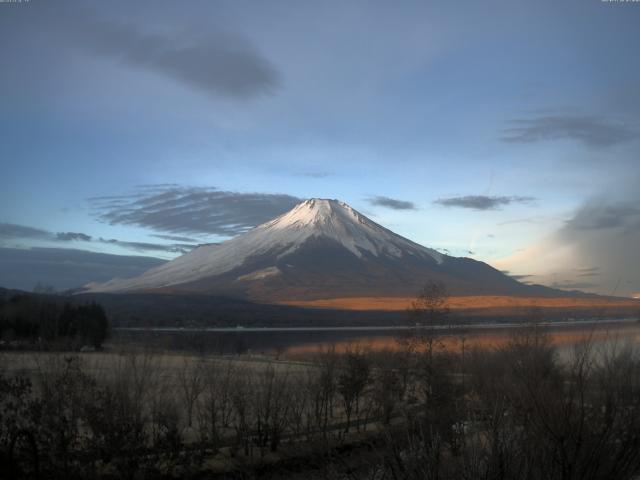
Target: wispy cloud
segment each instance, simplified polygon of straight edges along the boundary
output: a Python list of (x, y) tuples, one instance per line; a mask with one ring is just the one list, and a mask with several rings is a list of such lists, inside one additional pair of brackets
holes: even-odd
[(163, 239), (164, 240), (168, 240), (176, 242), (193, 243), (197, 243), (200, 241), (199, 240), (189, 237), (176, 235), (156, 234), (151, 234), (150, 236), (157, 238)]
[(416, 210), (417, 208), (413, 202), (391, 198), (386, 196), (377, 196), (368, 198), (368, 201), (371, 205), (384, 207), (396, 210)]
[(309, 171), (307, 172), (303, 172), (299, 174), (301, 176), (311, 178), (319, 179), (328, 177), (334, 174), (330, 173), (332, 172), (322, 171)]
[(580, 268), (576, 269), (577, 273), (576, 277), (593, 277), (601, 275), (600, 270), (598, 267), (586, 267), (584, 268)]
[(185, 253), (198, 246), (193, 244), (183, 243), (161, 244), (141, 242), (134, 242), (115, 239), (94, 238), (90, 235), (84, 233), (74, 232), (60, 232), (56, 233), (45, 230), (27, 226), (7, 223), (0, 223), (0, 241), (5, 240), (37, 240), (54, 243), (70, 243), (75, 242), (108, 244), (139, 252)]
[(525, 196), (496, 196), (474, 195), (462, 196), (443, 198), (435, 200), (434, 203), (446, 207), (463, 208), (481, 211), (486, 210), (495, 210), (500, 208), (500, 207), (516, 203), (530, 203), (534, 201), (535, 197)]
[(561, 289), (590, 289), (599, 287), (601, 285), (595, 283), (587, 282), (581, 282), (566, 281), (562, 282), (553, 282), (550, 287)]
[(234, 236), (271, 219), (291, 209), (303, 199), (283, 194), (230, 192), (204, 187), (187, 187), (175, 185), (140, 186), (135, 192), (119, 196), (102, 197), (90, 199), (95, 214), (100, 220), (111, 224), (134, 225), (149, 228), (157, 231), (179, 234), (211, 234), (223, 236)]
[(497, 223), (497, 225), (501, 226), (515, 224), (532, 224), (548, 222), (550, 220), (549, 217), (539, 216), (534, 217), (520, 218), (502, 221)]
[(141, 242), (124, 241), (115, 239), (109, 239), (99, 238), (97, 241), (101, 243), (116, 245), (121, 247), (140, 252), (159, 252), (185, 254), (195, 248), (195, 245), (185, 244), (175, 244), (169, 245)]
[(588, 146), (607, 147), (638, 138), (639, 132), (623, 124), (612, 122), (604, 118), (594, 116), (566, 115), (546, 115), (537, 117), (515, 119), (510, 121), (510, 127), (503, 130), (503, 141), (511, 143), (531, 143), (550, 140), (567, 139), (578, 141)]

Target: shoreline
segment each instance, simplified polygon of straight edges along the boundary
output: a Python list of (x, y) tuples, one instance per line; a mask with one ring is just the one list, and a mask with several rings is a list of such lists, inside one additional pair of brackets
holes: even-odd
[(570, 320), (537, 322), (473, 323), (463, 323), (436, 325), (432, 327), (421, 325), (414, 326), (404, 325), (369, 326), (332, 326), (324, 327), (320, 326), (300, 327), (244, 327), (240, 326), (234, 327), (116, 327), (112, 330), (127, 332), (155, 332), (178, 333), (233, 333), (310, 332), (347, 332), (351, 331), (360, 332), (408, 331), (415, 330), (436, 330), (440, 331), (453, 330), (489, 330), (510, 329), (522, 327), (529, 325), (546, 328), (591, 326), (598, 325), (628, 325), (640, 322), (637, 318), (609, 318), (605, 319)]

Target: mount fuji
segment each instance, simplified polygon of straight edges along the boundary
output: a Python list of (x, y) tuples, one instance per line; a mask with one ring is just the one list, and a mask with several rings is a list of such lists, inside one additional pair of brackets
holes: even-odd
[(302, 202), (288, 212), (237, 237), (217, 245), (203, 245), (188, 253), (132, 279), (115, 279), (105, 283), (88, 286), (89, 292), (203, 294), (230, 295), (262, 302), (271, 302), (365, 296), (414, 296), (427, 279), (443, 282), (453, 295), (513, 295), (526, 296), (567, 294), (546, 287), (525, 285), (482, 262), (467, 258), (452, 257), (413, 242), (383, 227), (341, 201), (315, 198)]

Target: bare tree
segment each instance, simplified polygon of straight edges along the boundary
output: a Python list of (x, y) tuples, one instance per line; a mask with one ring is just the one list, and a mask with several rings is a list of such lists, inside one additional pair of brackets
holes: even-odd
[(320, 353), (317, 358), (318, 368), (317, 382), (315, 396), (315, 412), (317, 421), (322, 433), (322, 437), (326, 439), (329, 428), (329, 421), (333, 416), (336, 387), (337, 366), (338, 358), (334, 348), (329, 349)]
[(290, 407), (288, 411), (289, 415), (289, 425), (294, 436), (301, 437), (306, 434), (309, 441), (310, 435), (307, 422), (309, 412), (311, 407), (311, 396), (313, 381), (312, 376), (308, 374), (309, 370), (306, 370), (304, 373), (293, 376), (290, 381), (295, 384), (290, 389)]
[(195, 361), (187, 357), (183, 357), (181, 366), (178, 371), (178, 381), (183, 399), (185, 403), (187, 414), (187, 423), (188, 427), (192, 426), (194, 408), (198, 399), (202, 393), (204, 388), (204, 367), (201, 358)]
[(424, 327), (420, 334), (409, 340), (413, 341), (426, 348), (429, 357), (432, 356), (437, 337), (436, 327), (443, 325), (449, 313), (449, 294), (447, 288), (443, 283), (434, 281), (428, 281), (422, 288), (415, 300), (413, 300), (409, 308), (410, 317), (418, 327)]
[(372, 392), (373, 400), (382, 419), (383, 425), (389, 425), (393, 414), (401, 402), (404, 391), (402, 377), (401, 373), (393, 364), (391, 365), (380, 363), (375, 370)]
[[(337, 390), (343, 401), (343, 405), (346, 417), (345, 433), (349, 431), (352, 415), (355, 409), (356, 419), (359, 415), (360, 401), (366, 387), (370, 380), (370, 368), (369, 361), (365, 353), (361, 351), (352, 349), (348, 349), (346, 353), (342, 356), (342, 364), (338, 375), (337, 384)], [(356, 428), (359, 429), (359, 422), (356, 422)]]
[(244, 448), (244, 454), (248, 456), (250, 453), (250, 433), (252, 417), (252, 412), (251, 410), (252, 404), (250, 400), (254, 387), (254, 380), (251, 372), (245, 369), (237, 371), (231, 386), (231, 400), (235, 417), (233, 423), (236, 434), (236, 440), (232, 450), (233, 455), (238, 448)]
[(278, 447), (284, 431), (287, 425), (288, 413), (291, 403), (288, 397), (288, 372), (278, 372), (271, 363), (260, 375), (251, 396), (251, 401), (253, 402), (254, 424), (256, 435), (256, 439), (261, 455), (264, 455), (264, 450), (268, 445), (271, 451), (276, 451)]
[(173, 435), (174, 429), (170, 427), (162, 431), (152, 427), (154, 420), (161, 420), (157, 414), (159, 377), (157, 359), (148, 352), (144, 354), (129, 354), (118, 356), (106, 375), (101, 377), (83, 404), (83, 420), (90, 433), (87, 443), (88, 451), (102, 462), (111, 464), (117, 471), (120, 478), (134, 478), (143, 471), (153, 468), (157, 458), (148, 450), (153, 444), (160, 445), (166, 435)]
[(232, 394), (232, 387), (235, 370), (232, 363), (228, 361), (223, 364), (219, 362), (212, 362), (206, 365), (203, 379), (204, 383), (203, 393), (197, 409), (199, 422), (201, 441), (211, 446), (215, 452), (218, 449), (223, 432), (230, 427), (231, 417), (233, 413)]

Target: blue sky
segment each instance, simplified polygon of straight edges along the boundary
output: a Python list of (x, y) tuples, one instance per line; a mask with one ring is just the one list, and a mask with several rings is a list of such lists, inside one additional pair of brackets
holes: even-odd
[[(640, 4), (629, 2), (574, 1), (498, 2), (326, 2), (268, 1), (42, 2), (0, 3), (0, 162), (0, 247), (44, 246), (171, 258), (195, 243), (221, 241), (306, 197), (338, 198), (400, 234), (433, 248), (482, 260), (529, 281), (602, 293), (637, 294), (640, 290), (640, 195), (636, 184), (640, 178), (640, 55)], [(150, 220), (144, 200), (170, 199), (155, 208)], [(168, 222), (163, 209), (179, 205), (184, 208)], [(63, 236), (70, 231), (92, 237)]]

